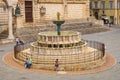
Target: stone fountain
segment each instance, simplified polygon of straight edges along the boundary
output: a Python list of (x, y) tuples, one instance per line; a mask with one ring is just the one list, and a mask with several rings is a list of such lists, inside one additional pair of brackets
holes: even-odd
[(71, 31), (60, 31), (61, 25), (62, 24), (66, 21), (62, 20), (60, 20), (60, 13), (57, 13), (58, 20), (52, 22), (57, 25), (57, 34), (56, 31), (42, 32), (38, 33), (38, 40), (35, 42), (31, 43), (31, 44), (30, 48), (19, 52), (19, 53), (16, 54), (15, 60), (19, 63), (23, 65), (27, 57), (30, 58), (28, 57), (32, 58), (33, 62), (32, 64), (32, 68), (41, 69), (50, 70), (54, 70), (54, 64), (56, 59), (58, 59), (60, 64), (59, 69), (60, 70), (69, 71), (73, 71), (86, 70), (95, 68), (101, 66), (106, 62), (105, 55), (102, 55), (104, 51), (101, 51), (101, 49), (96, 49), (88, 46), (87, 42), (83, 41), (82, 42), (81, 35), (79, 32)]
[(61, 29), (60, 29), (62, 24), (66, 21), (62, 20), (60, 20), (60, 13), (58, 11), (57, 16), (57, 20), (53, 21), (53, 23), (57, 25), (57, 34), (60, 35), (61, 33)]

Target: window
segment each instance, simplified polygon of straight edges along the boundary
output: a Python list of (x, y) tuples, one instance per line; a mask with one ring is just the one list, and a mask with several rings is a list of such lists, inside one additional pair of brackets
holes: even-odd
[(113, 1), (110, 1), (109, 3), (110, 9), (113, 9)]
[(92, 2), (90, 2), (90, 9), (92, 9)]
[(95, 9), (98, 9), (98, 2), (96, 0), (95, 5)]
[(118, 2), (118, 9), (120, 9), (120, 2)]
[(105, 9), (105, 1), (102, 1), (101, 6), (102, 9)]

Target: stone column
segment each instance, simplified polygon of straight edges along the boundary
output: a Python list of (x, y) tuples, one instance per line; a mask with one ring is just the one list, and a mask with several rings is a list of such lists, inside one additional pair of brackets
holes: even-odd
[(48, 36), (46, 34), (46, 42), (48, 42)]
[(98, 9), (100, 9), (100, 1), (98, 1)]
[(118, 5), (117, 0), (115, 0), (114, 4), (115, 2), (114, 7), (115, 5), (115, 24), (119, 23), (118, 22), (118, 16), (117, 13), (118, 15), (118, 11), (117, 8), (118, 7), (117, 3)]
[(92, 16), (89, 17), (93, 16), (93, 10), (92, 12), (93, 6), (93, 2), (91, 1), (89, 5), (91, 6), (91, 10), (89, 7), (90, 11), (90, 15)]
[(64, 12), (64, 19), (67, 19), (67, 15), (68, 13), (67, 9), (68, 5), (67, 4), (67, 0), (63, 0), (63, 4)]
[(89, 17), (90, 13), (90, 1), (88, 0), (86, 2), (86, 9), (87, 15), (86, 15), (88, 19), (90, 16)]
[(95, 4), (93, 0), (92, 3), (92, 9), (95, 9)]
[(9, 6), (8, 11), (9, 18), (8, 23), (9, 32), (8, 39), (14, 39), (13, 33), (12, 20), (12, 6)]

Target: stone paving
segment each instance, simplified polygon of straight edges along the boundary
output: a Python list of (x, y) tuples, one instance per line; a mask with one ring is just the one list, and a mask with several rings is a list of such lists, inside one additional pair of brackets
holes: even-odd
[(1, 45), (0, 48), (0, 80), (120, 80), (120, 75), (119, 77), (120, 71), (120, 57), (119, 59), (120, 55), (119, 56), (120, 52), (120, 28), (111, 28), (111, 30), (106, 32), (97, 33), (85, 35), (82, 36), (83, 39), (99, 41), (105, 43), (106, 47), (106, 52), (109, 53), (115, 57), (117, 61), (116, 65), (112, 68), (111, 69), (100, 72), (94, 74), (78, 75), (80, 74), (72, 75), (66, 75), (68, 74), (64, 75), (54, 74), (42, 73), (38, 73), (23, 71), (16, 69), (13, 68), (5, 64), (2, 59), (5, 54), (12, 51), (13, 49), (14, 44), (9, 44)]

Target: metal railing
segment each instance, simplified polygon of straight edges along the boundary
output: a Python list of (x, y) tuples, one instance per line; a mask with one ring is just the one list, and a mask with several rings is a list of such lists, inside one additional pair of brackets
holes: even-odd
[[(40, 63), (47, 64), (54, 63), (53, 59), (52, 59), (49, 61), (43, 60), (41, 61), (39, 60), (42, 60), (38, 58), (43, 57), (44, 60), (46, 58), (46, 56), (49, 57), (53, 56), (54, 58), (55, 56), (59, 57), (63, 56), (67, 58), (71, 58), (70, 60), (72, 60), (71, 62), (67, 61), (61, 62), (61, 64), (67, 64), (80, 63), (84, 63), (92, 61), (95, 61), (101, 59), (105, 56), (105, 47), (104, 43), (103, 43), (96, 41), (82, 40), (85, 42), (87, 42), (87, 46), (93, 48), (93, 50), (89, 52), (85, 52), (87, 51), (81, 49), (81, 52), (80, 53), (76, 53), (76, 50), (75, 53), (77, 54), (70, 54), (72, 53), (68, 54), (69, 53), (65, 54), (57, 54), (59, 55), (53, 54), (51, 52), (53, 51), (50, 51), (50, 53), (51, 54), (40, 54), (39, 52), (35, 53), (34, 52), (27, 54), (29, 53), (26, 53), (20, 52), (26, 49), (27, 47), (28, 49), (30, 45), (27, 44), (15, 46), (14, 49), (14, 54), (15, 58), (16, 58), (23, 61), (29, 56), (30, 57), (31, 55), (31, 57), (35, 55), (35, 56), (39, 56), (40, 57), (35, 57), (33, 63), (38, 64), (42, 64)], [(42, 50), (41, 50), (40, 46), (38, 50), (43, 51), (45, 53), (44, 51), (47, 50), (42, 48)], [(72, 59), (72, 56), (76, 56), (77, 57), (75, 61), (75, 58)], [(17, 56), (18, 53), (20, 53), (20, 56)]]

